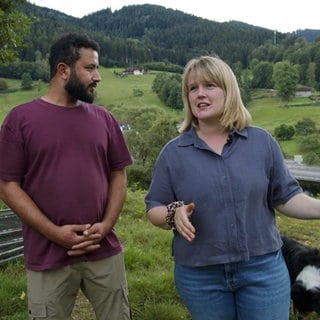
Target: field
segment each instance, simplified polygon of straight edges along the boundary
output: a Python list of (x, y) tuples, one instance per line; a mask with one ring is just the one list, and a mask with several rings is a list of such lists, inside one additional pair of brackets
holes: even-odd
[[(134, 320), (190, 320), (176, 293), (173, 283), (172, 272), (173, 264), (170, 252), (171, 232), (158, 229), (150, 224), (145, 218), (143, 202), (145, 191), (141, 190), (135, 191), (129, 190), (123, 212), (116, 226), (117, 232), (125, 248), (125, 259), (129, 289), (129, 298), (131, 302)], [(151, 89), (154, 74), (142, 76), (132, 76), (120, 78), (114, 74), (114, 70), (101, 68), (101, 73), (103, 80), (98, 87), (98, 93), (96, 102), (107, 107), (120, 106), (156, 106), (164, 109), (169, 113), (178, 113), (169, 109), (162, 105)], [(27, 320), (26, 299), (26, 286), (23, 265), (23, 260), (0, 267), (0, 320)], [(271, 132), (281, 123), (293, 124), (305, 117), (309, 117), (318, 123), (320, 119), (320, 107), (301, 107), (289, 108), (281, 107), (277, 97), (266, 97), (253, 100), (249, 107), (254, 119), (254, 124), (265, 128)], [(277, 219), (277, 225), (282, 232), (312, 246), (319, 246), (320, 231), (320, 221), (304, 221), (287, 218), (278, 214)], [(21, 103), (46, 92), (46, 84), (36, 84), (33, 91), (17, 91), (13, 93), (0, 94), (0, 122), (12, 106)], [(90, 306), (84, 296), (80, 293), (72, 316), (72, 320), (92, 320), (94, 317)], [(287, 154), (294, 155), (296, 151), (296, 146), (293, 142), (282, 146)], [(10, 89), (19, 87), (20, 83), (16, 81), (8, 81)], [(137, 89), (143, 91), (143, 97), (135, 97), (132, 92)], [(310, 315), (307, 319), (319, 319), (314, 315)], [(303, 99), (297, 99), (296, 102), (303, 102)]]

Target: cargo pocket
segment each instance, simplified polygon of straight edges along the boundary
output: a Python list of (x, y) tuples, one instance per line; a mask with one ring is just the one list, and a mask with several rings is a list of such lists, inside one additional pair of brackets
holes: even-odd
[(29, 312), (28, 310), (29, 315), (29, 319), (34, 320), (44, 318), (48, 317), (47, 316), (47, 309), (45, 304), (41, 303), (35, 303), (29, 302)]

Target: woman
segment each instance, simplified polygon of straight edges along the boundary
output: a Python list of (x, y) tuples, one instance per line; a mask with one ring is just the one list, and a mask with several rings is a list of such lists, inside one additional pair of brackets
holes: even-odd
[(203, 56), (192, 60), (186, 65), (182, 81), (182, 88), (185, 117), (179, 130), (181, 134), (166, 144), (160, 153), (155, 165), (151, 184), (145, 200), (148, 217), (153, 224), (164, 229), (174, 229), (173, 248), (175, 285), (182, 300), (194, 320), (232, 320), (236, 319), (255, 320), (284, 320), (289, 318), (290, 292), (290, 283), (287, 269), (281, 253), (282, 242), (275, 224), (275, 209), (288, 216), (304, 219), (320, 219), (320, 201), (306, 196), (285, 165), (281, 151), (277, 143), (270, 134), (263, 129), (251, 126), (251, 116), (243, 104), (237, 81), (230, 67), (218, 57)]

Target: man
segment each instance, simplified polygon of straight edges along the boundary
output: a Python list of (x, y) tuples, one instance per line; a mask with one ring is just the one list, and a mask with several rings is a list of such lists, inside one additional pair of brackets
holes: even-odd
[(117, 220), (125, 199), (126, 191), (126, 168), (132, 161), (118, 123), (106, 109), (93, 104), (95, 87), (100, 80), (98, 55), (99, 47), (97, 43), (86, 36), (71, 33), (64, 36), (52, 46), (49, 60), (51, 77), (48, 92), (43, 96), (13, 108), (3, 122), (0, 133), (0, 198), (19, 216), (23, 223), (24, 251), (27, 280), (29, 313), (30, 319), (67, 320), (70, 316), (80, 287), (93, 306), (97, 319), (117, 320), (121, 319), (128, 320), (130, 316), (122, 248), (113, 228)]

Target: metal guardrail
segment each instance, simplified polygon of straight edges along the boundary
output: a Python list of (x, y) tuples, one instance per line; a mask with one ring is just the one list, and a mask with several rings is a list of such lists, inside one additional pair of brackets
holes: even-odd
[(302, 163), (297, 163), (291, 160), (286, 160), (286, 163), (290, 171), (294, 177), (298, 180), (300, 180), (310, 182), (320, 182), (320, 166), (314, 166), (306, 165)]
[(11, 261), (23, 256), (23, 250), (22, 227), (21, 222), (17, 215), (12, 212), (13, 211), (9, 210), (0, 210), (0, 265), (3, 265), (10, 261)]

